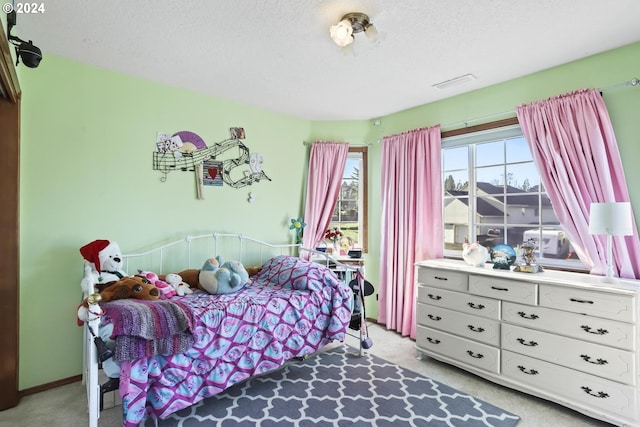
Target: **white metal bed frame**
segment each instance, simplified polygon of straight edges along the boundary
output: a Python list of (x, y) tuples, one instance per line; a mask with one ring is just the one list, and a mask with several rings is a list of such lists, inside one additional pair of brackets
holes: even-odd
[[(145, 268), (160, 274), (166, 273), (163, 269), (165, 252), (170, 248), (182, 245), (186, 246), (187, 268), (192, 268), (192, 242), (201, 239), (214, 239), (214, 253), (202, 258), (199, 262), (212, 256), (218, 255), (218, 245), (219, 239), (237, 239), (237, 258), (228, 258), (243, 262), (245, 251), (245, 243), (249, 242), (258, 248), (258, 253), (252, 252), (252, 256), (258, 256), (260, 266), (273, 256), (288, 254), (301, 256), (306, 253), (305, 257), (319, 263), (345, 272), (345, 281), (348, 280), (347, 272), (355, 273), (359, 283), (359, 289), (363, 289), (364, 277), (364, 266), (357, 266), (345, 264), (340, 262), (327, 253), (312, 249), (304, 248), (297, 244), (272, 244), (240, 234), (220, 233), (215, 232), (207, 234), (186, 237), (142, 252), (123, 255), (124, 271), (129, 272), (130, 266), (130, 261), (153, 255), (159, 255), (159, 260), (155, 262), (159, 267), (155, 269)], [(99, 306), (99, 300), (89, 297), (89, 318), (85, 323), (83, 345), (83, 363), (82, 380), (86, 385), (89, 419), (89, 427), (97, 427), (100, 416), (100, 407), (101, 387), (99, 383), (99, 364), (97, 351), (94, 341), (94, 336), (99, 336), (98, 331), (102, 310)], [(361, 326), (358, 336), (347, 331), (347, 334), (358, 338), (360, 344), (359, 355), (362, 355), (363, 330)], [(84, 279), (91, 279), (91, 269), (85, 260)], [(363, 309), (360, 314), (362, 323), (366, 321)], [(230, 257), (231, 253), (224, 256)]]

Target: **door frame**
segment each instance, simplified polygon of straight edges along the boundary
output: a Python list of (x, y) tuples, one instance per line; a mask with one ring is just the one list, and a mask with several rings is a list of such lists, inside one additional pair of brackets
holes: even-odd
[(19, 233), (20, 127), (20, 105), (21, 91), (11, 53), (11, 48), (4, 29), (0, 21), (0, 149), (3, 153), (0, 157), (0, 237), (0, 292), (0, 330), (0, 401), (0, 411), (16, 406), (19, 399), (18, 365), (19, 357)]

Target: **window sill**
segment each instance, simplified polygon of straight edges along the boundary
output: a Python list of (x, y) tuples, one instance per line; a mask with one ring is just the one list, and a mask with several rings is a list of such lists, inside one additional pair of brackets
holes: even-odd
[[(578, 260), (565, 260), (545, 258), (538, 263), (545, 269), (578, 273), (589, 274), (589, 270)], [(460, 256), (445, 253), (443, 258), (447, 259), (458, 260), (463, 261), (462, 257)]]

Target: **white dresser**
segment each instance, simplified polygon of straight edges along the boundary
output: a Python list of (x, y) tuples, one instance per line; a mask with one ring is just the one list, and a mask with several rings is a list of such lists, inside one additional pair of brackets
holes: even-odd
[(455, 365), (492, 381), (563, 405), (590, 416), (621, 426), (640, 426), (640, 350), (639, 305), (640, 281), (609, 279), (585, 274), (551, 271), (534, 274), (492, 269), (492, 264), (481, 267), (472, 267), (455, 260), (434, 260), (417, 263), (418, 290), (416, 347), (419, 359), (425, 355)]

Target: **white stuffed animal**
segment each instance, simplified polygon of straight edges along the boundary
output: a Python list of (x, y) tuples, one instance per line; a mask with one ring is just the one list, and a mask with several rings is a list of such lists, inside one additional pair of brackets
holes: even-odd
[(465, 261), (468, 265), (482, 267), (486, 262), (490, 260), (490, 255), (488, 249), (478, 243), (470, 243), (466, 237), (463, 245), (462, 256)]
[(187, 283), (184, 282), (179, 274), (174, 273), (170, 273), (165, 276), (165, 281), (173, 287), (179, 296), (183, 296), (187, 294), (192, 294), (193, 292)]
[[(106, 240), (95, 240), (80, 248), (80, 252), (86, 261), (85, 264), (85, 273), (81, 285), (82, 290), (85, 297), (96, 291), (95, 284), (106, 283), (119, 280), (129, 275), (123, 269), (123, 260), (121, 251), (117, 243)], [(88, 266), (90, 271), (86, 271)]]

